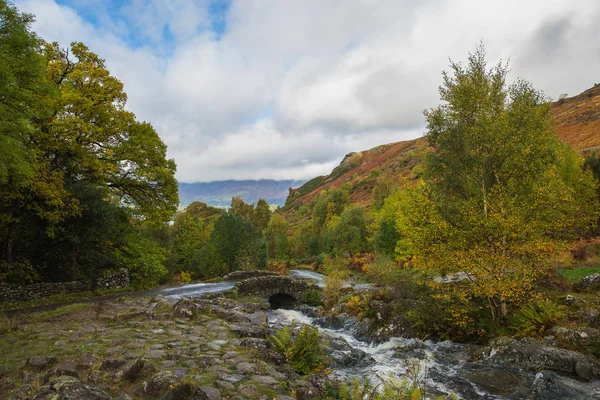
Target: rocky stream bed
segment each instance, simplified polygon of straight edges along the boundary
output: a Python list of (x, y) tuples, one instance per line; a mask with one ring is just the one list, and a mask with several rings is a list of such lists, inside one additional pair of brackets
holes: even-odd
[[(232, 298), (216, 294), (234, 287), (230, 281), (224, 283), (192, 285), (167, 289), (150, 297), (124, 297), (117, 300), (95, 304), (45, 322), (26, 322), (0, 335), (0, 399), (280, 399), (323, 399), (329, 387), (334, 387), (342, 380), (367, 377), (376, 382), (390, 374), (419, 380), (429, 396), (454, 394), (462, 399), (600, 399), (600, 367), (593, 357), (527, 340), (500, 338), (486, 347), (445, 342), (436, 342), (402, 338), (370, 338), (359, 330), (355, 320), (343, 316), (335, 320), (318, 318), (316, 309), (304, 306), (291, 310), (271, 310), (268, 300), (254, 297)], [(319, 326), (329, 359), (329, 374), (299, 376), (285, 361), (282, 355), (273, 350), (266, 337), (276, 329), (289, 324), (310, 324)]]

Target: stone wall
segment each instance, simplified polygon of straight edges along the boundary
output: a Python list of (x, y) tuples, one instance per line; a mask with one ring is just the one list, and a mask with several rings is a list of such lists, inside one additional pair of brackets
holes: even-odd
[(104, 275), (98, 279), (95, 286), (92, 282), (80, 281), (51, 283), (45, 282), (26, 285), (19, 285), (0, 282), (0, 302), (25, 301), (37, 298), (42, 298), (62, 293), (67, 294), (92, 290), (96, 288), (103, 289), (127, 287), (129, 284), (129, 275), (127, 269), (122, 269)]
[(111, 288), (123, 288), (129, 286), (129, 274), (127, 269), (123, 268), (122, 269), (114, 271), (104, 273), (101, 277), (97, 279), (96, 288), (101, 290)]

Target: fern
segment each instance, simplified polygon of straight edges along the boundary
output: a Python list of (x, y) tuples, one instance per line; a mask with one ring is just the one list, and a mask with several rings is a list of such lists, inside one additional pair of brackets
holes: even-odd
[(512, 327), (516, 332), (516, 336), (536, 335), (540, 335), (565, 316), (565, 307), (557, 304), (549, 300), (545, 300), (523, 306), (514, 315), (512, 323)]
[(290, 349), (290, 345), (292, 341), (293, 331), (290, 326), (285, 326), (284, 328), (276, 330), (275, 335), (271, 335), (270, 339), (275, 349), (283, 354), (287, 357), (287, 353)]
[(319, 335), (318, 328), (306, 325), (301, 328), (295, 338), (293, 335), (293, 328), (287, 326), (276, 331), (275, 335), (270, 336), (270, 340), (276, 350), (283, 354), (292, 367), (300, 374), (307, 374), (318, 369), (323, 366), (325, 359), (325, 353)]

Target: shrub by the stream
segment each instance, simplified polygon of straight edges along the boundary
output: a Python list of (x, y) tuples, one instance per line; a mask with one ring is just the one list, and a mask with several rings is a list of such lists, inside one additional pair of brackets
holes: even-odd
[(369, 296), (361, 295), (354, 295), (345, 303), (344, 308), (346, 312), (350, 315), (360, 318), (365, 314), (368, 309), (369, 305)]
[(316, 289), (312, 289), (305, 292), (301, 299), (301, 302), (309, 306), (313, 307), (317, 307), (323, 305), (323, 300), (321, 291)]
[(532, 304), (526, 304), (517, 311), (514, 316), (511, 324), (518, 336), (536, 335), (540, 335), (565, 316), (565, 307), (546, 299)]
[(274, 335), (270, 336), (270, 340), (276, 350), (280, 352), (285, 356), (288, 363), (300, 374), (307, 374), (316, 371), (324, 366), (325, 358), (325, 352), (319, 336), (318, 328), (308, 325), (304, 325), (294, 337), (293, 327), (287, 326), (276, 331)]

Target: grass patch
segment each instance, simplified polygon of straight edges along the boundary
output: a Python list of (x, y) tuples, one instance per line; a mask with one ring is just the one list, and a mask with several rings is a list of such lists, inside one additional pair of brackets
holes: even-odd
[(77, 311), (88, 308), (93, 306), (95, 304), (89, 303), (76, 303), (57, 308), (53, 310), (43, 311), (28, 314), (24, 314), (20, 317), (26, 319), (28, 323), (35, 322), (46, 322), (52, 320), (56, 318), (62, 317)]
[(566, 268), (558, 269), (557, 272), (571, 282), (576, 282), (582, 279), (583, 277), (597, 273), (600, 273), (600, 266), (585, 266), (587, 267), (582, 267)]
[(0, 310), (9, 310), (25, 308), (30, 308), (58, 303), (85, 300), (108, 295), (111, 295), (136, 291), (133, 287), (126, 287), (128, 288), (123, 288), (103, 290), (99, 290), (71, 293), (63, 293), (41, 298), (32, 299), (27, 301), (11, 302), (0, 303)]
[(18, 314), (10, 316), (0, 314), (0, 334), (1, 334), (17, 330), (19, 327), (25, 323), (29, 324), (32, 323), (46, 322), (56, 318), (65, 316), (72, 313), (92, 306), (94, 304), (88, 303), (76, 303), (57, 308), (52, 310)]

